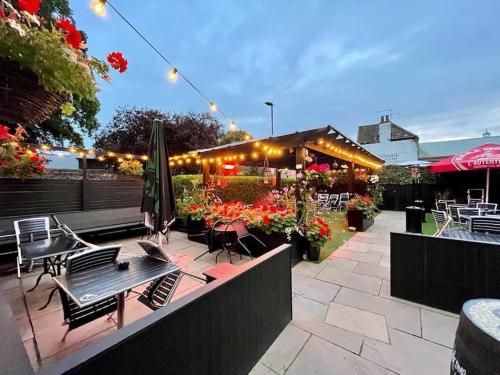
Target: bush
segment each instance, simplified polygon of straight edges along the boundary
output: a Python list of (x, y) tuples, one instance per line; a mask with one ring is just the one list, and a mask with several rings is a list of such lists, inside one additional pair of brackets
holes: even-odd
[[(402, 185), (411, 184), (412, 180), (411, 173), (409, 169), (402, 166), (391, 165), (387, 165), (382, 167), (376, 174), (380, 177), (379, 184), (385, 185), (389, 184), (396, 185)], [(428, 168), (420, 168), (421, 175), (420, 182), (426, 184), (437, 184), (439, 180), (438, 174), (429, 173)]]
[[(258, 176), (231, 176), (227, 178), (228, 185), (224, 188), (217, 189), (216, 194), (223, 202), (236, 201), (247, 203), (254, 203), (267, 196), (270, 191), (275, 187), (271, 186), (267, 186), (260, 183)], [(186, 191), (192, 191), (195, 186), (201, 184), (202, 180), (202, 175), (177, 175), (173, 177), (173, 184), (175, 193), (178, 198), (181, 195)], [(291, 185), (295, 182), (294, 179), (288, 178), (282, 178), (282, 187)]]

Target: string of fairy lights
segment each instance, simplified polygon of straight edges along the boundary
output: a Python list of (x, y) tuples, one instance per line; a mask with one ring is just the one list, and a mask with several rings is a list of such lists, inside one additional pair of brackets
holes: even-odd
[(143, 34), (135, 25), (131, 23), (125, 15), (121, 12), (108, 0), (92, 0), (91, 7), (95, 14), (102, 17), (106, 16), (106, 7), (108, 7), (114, 11), (141, 39), (171, 68), (167, 74), (167, 79), (173, 83), (177, 81), (180, 76), (203, 100), (207, 102), (209, 110), (212, 112), (217, 112), (229, 121), (229, 125), (228, 127), (230, 131), (235, 131), (239, 129), (236, 122), (221, 109), (214, 100), (210, 99), (203, 91), (174, 64)]

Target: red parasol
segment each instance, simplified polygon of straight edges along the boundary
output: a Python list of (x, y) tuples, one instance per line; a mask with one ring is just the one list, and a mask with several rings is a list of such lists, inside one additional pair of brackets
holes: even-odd
[(490, 169), (500, 169), (500, 145), (498, 144), (489, 143), (474, 148), (459, 154), (445, 158), (431, 165), (429, 171), (433, 173), (482, 170), (487, 170), (486, 191), (486, 201), (488, 201), (489, 195), (489, 181)]

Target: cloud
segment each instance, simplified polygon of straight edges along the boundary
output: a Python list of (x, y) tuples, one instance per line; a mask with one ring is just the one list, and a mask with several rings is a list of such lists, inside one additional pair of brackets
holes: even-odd
[(457, 139), (476, 138), (481, 137), (486, 128), (493, 135), (500, 135), (500, 107), (498, 99), (492, 103), (480, 105), (453, 111), (437, 113), (431, 115), (414, 117), (406, 121), (402, 126), (419, 135), (421, 141), (440, 141)]

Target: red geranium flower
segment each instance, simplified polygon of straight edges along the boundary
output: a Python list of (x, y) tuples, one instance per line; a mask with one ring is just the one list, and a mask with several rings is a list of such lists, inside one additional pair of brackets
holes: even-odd
[(263, 219), (264, 224), (269, 225), (271, 221), (270, 222), (270, 218), (266, 215), (265, 216), (264, 214)]
[(70, 32), (76, 31), (76, 29), (74, 25), (70, 20), (66, 19), (59, 19), (56, 24), (56, 27), (57, 29), (66, 31), (68, 33), (72, 33)]
[(4, 8), (0, 8), (0, 18), (4, 18), (5, 17), (5, 13), (3, 9)]
[(113, 69), (114, 69), (122, 73), (126, 71), (128, 62), (123, 56), (121, 52), (112, 52), (107, 56), (107, 60)]
[(325, 236), (327, 234), (326, 230), (322, 227), (321, 227), (319, 232), (321, 236)]
[(39, 156), (35, 154), (33, 155), (31, 155), (29, 159), (32, 163), (38, 163), (40, 160)]
[(41, 0), (19, 0), (17, 1), (18, 7), (21, 11), (25, 11), (31, 14), (35, 14), (40, 10), (40, 6)]
[(70, 32), (69, 32), (66, 37), (66, 43), (72, 46), (73, 48), (78, 49), (80, 48), (83, 38), (79, 31), (75, 30)]
[(45, 165), (39, 165), (35, 167), (35, 169), (37, 172), (41, 172), (44, 171), (45, 167)]
[(9, 127), (8, 127), (4, 125), (0, 125), (0, 140), (9, 141), (13, 140), (15, 138), (9, 132)]

